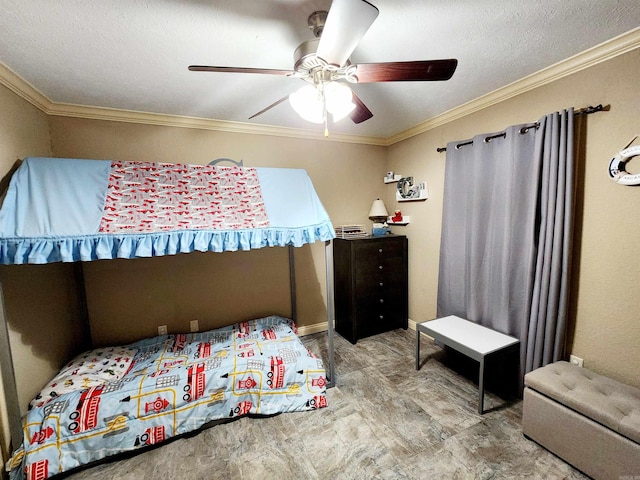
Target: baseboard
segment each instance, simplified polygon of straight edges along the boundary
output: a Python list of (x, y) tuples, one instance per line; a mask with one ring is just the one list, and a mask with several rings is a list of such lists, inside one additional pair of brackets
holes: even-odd
[(327, 331), (327, 325), (326, 321), (321, 323), (318, 323), (310, 325), (298, 326), (298, 335), (303, 336), (321, 332)]
[[(298, 326), (298, 335), (303, 336), (321, 332), (327, 331), (327, 323), (322, 321), (321, 323), (311, 324), (313, 325)], [(416, 322), (408, 318), (408, 328), (415, 331), (416, 329)]]

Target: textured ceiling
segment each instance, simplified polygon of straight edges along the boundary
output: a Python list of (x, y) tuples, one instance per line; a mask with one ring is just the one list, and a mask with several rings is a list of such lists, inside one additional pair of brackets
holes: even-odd
[[(269, 75), (188, 72), (188, 64), (288, 69), (293, 68), (293, 52), (300, 43), (313, 37), (306, 24), (310, 12), (330, 9), (330, 0), (0, 0), (0, 61), (53, 102), (313, 130), (322, 127), (301, 120), (285, 102), (250, 121), (248, 117), (303, 85), (303, 80)], [(444, 82), (403, 82), (354, 85), (354, 90), (374, 114), (374, 118), (356, 126), (348, 118), (330, 126), (331, 132), (386, 138), (633, 29), (640, 25), (640, 0), (370, 0), (381, 12), (350, 58), (355, 63), (458, 58), (459, 67), (451, 80)]]

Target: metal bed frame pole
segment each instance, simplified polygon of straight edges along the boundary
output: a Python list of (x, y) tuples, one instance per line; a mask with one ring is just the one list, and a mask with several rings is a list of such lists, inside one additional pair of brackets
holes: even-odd
[(2, 286), (0, 286), (0, 367), (2, 376), (3, 388), (5, 399), (12, 445), (10, 451), (22, 444), (22, 430), (21, 417), (18, 399), (17, 388), (11, 351), (8, 327)]
[[(334, 303), (333, 264), (332, 241), (325, 241), (325, 250), (327, 286), (327, 315), (328, 347), (328, 354), (327, 387), (331, 388), (335, 386), (334, 349), (334, 318), (335, 316)], [(295, 266), (294, 247), (289, 244), (289, 265), (292, 320), (297, 321), (296, 279), (295, 278)]]
[(334, 295), (333, 253), (332, 246), (332, 240), (325, 241), (326, 282), (327, 296), (327, 320), (328, 342), (329, 369), (328, 372), (328, 383), (327, 385), (330, 389), (336, 385), (336, 381), (334, 351), (334, 320), (335, 316)]
[(296, 290), (295, 267), (295, 262), (294, 249), (293, 245), (288, 245), (289, 261), (290, 288), (291, 296), (291, 319), (297, 323), (297, 297)]

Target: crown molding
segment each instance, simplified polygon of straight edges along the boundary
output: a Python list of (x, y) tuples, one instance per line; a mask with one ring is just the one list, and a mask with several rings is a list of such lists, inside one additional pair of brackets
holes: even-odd
[(521, 94), (611, 59), (640, 47), (640, 27), (628, 32), (546, 68), (441, 114), (404, 131), (387, 138), (386, 146), (389, 146), (489, 107)]
[(142, 124), (186, 128), (210, 130), (245, 134), (264, 135), (311, 140), (385, 146), (385, 138), (331, 133), (325, 138), (321, 131), (289, 128), (239, 122), (235, 122), (185, 116), (161, 114), (119, 109), (53, 102), (9, 68), (0, 62), (0, 83), (16, 94), (48, 115)]
[(389, 146), (461, 118), (536, 88), (585, 69), (640, 47), (640, 27), (628, 32), (480, 97), (427, 120), (413, 127), (386, 138), (341, 134), (335, 133), (326, 138), (318, 131), (280, 127), (175, 115), (171, 115), (53, 102), (6, 66), (0, 62), (0, 83), (48, 115), (186, 128), (221, 131), (233, 133), (252, 134), (379, 146)]
[(0, 83), (19, 96), (39, 109), (46, 113), (52, 102), (34, 87), (19, 76), (0, 61)]
[(61, 103), (51, 103), (46, 113), (50, 115), (111, 121), (185, 128), (221, 131), (225, 132), (246, 134), (263, 135), (323, 141), (386, 146), (383, 138), (342, 134), (330, 132), (328, 137), (324, 137), (321, 131), (290, 128), (219, 120), (196, 117), (152, 113), (146, 112), (98, 107)]

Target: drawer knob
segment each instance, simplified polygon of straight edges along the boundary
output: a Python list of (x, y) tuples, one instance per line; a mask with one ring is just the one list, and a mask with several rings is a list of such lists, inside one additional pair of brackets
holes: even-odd
[(379, 319), (382, 319), (380, 320), (384, 319), (384, 315), (379, 315)]
[(382, 264), (381, 266), (380, 264), (379, 269), (382, 270), (383, 268)]
[(379, 286), (382, 287), (384, 286), (384, 283), (383, 282), (379, 282)]
[(381, 304), (384, 303), (384, 299), (381, 298), (379, 301)]
[(382, 253), (383, 251), (383, 249), (381, 248), (379, 248), (379, 253)]

